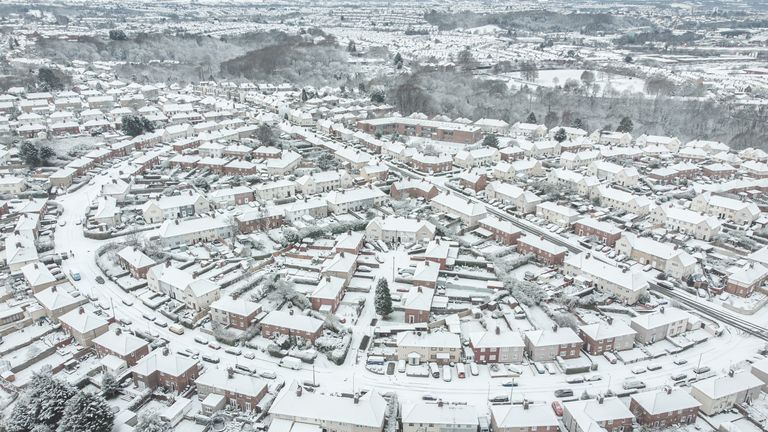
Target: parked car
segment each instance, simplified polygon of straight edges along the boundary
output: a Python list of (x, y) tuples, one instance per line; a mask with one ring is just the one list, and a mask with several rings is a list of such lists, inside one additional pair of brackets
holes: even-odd
[(562, 416), (563, 414), (563, 410), (562, 406), (559, 401), (553, 401), (551, 405), (554, 412), (557, 416)]
[(104, 284), (105, 282), (104, 278), (103, 277), (99, 275), (100, 276), (96, 276), (95, 281), (100, 284)]
[(682, 358), (678, 358), (673, 361), (673, 363), (676, 365), (683, 365), (688, 363), (688, 361), (686, 359)]
[(560, 398), (573, 397), (573, 390), (571, 389), (559, 389), (554, 392), (555, 397)]

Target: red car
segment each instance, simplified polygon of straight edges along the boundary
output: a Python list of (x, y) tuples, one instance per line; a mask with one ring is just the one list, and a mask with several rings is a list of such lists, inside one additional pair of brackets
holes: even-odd
[(561, 405), (558, 401), (553, 401), (551, 405), (553, 410), (557, 416), (562, 416), (563, 414), (563, 409)]

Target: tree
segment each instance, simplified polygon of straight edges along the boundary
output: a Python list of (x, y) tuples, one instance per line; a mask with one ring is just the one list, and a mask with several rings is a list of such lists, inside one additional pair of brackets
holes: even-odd
[(272, 146), (275, 142), (275, 135), (271, 127), (263, 122), (258, 128), (256, 132), (256, 137), (262, 144), (266, 146)]
[(535, 113), (531, 112), (530, 112), (526, 120), (527, 123), (535, 124), (537, 123), (537, 119)]
[(555, 133), (553, 137), (556, 142), (561, 143), (567, 139), (567, 135), (565, 129), (561, 127)]
[(587, 85), (591, 85), (595, 81), (595, 77), (594, 72), (588, 70), (584, 70), (586, 71), (583, 71), (580, 77), (581, 81), (585, 84)]
[(46, 67), (38, 68), (37, 83), (40, 89), (44, 91), (54, 91), (63, 89), (63, 84), (61, 79), (57, 73), (51, 69)]
[(32, 378), (22, 393), (10, 414), (5, 420), (3, 425), (7, 432), (26, 432), (31, 430), (37, 425), (45, 425), (52, 429), (56, 427), (64, 412), (68, 402), (76, 393), (76, 389), (67, 383), (53, 378), (49, 370), (34, 374)]
[(320, 170), (325, 171), (334, 170), (338, 168), (339, 164), (338, 160), (334, 156), (329, 153), (322, 153), (318, 158), (316, 164)]
[(586, 130), (586, 127), (582, 119), (580, 118), (575, 118), (572, 123), (571, 126), (574, 128)]
[(51, 147), (46, 145), (41, 145), (38, 149), (38, 155), (41, 162), (41, 163), (46, 164), (50, 158), (52, 158), (55, 154), (55, 153)]
[(39, 151), (35, 145), (28, 141), (24, 141), (21, 145), (19, 149), (19, 156), (23, 162), (31, 167), (37, 167), (40, 163)]
[(105, 397), (110, 398), (115, 396), (119, 391), (120, 387), (117, 381), (115, 376), (111, 373), (105, 372), (102, 377), (101, 386), (101, 390)]
[(151, 132), (154, 130), (154, 126), (151, 121), (142, 116), (128, 115), (124, 115), (122, 118), (122, 132), (129, 136), (135, 137), (146, 132)]
[(142, 415), (134, 429), (134, 432), (170, 432), (172, 429), (170, 423), (163, 420), (155, 413), (148, 415)]
[(557, 113), (553, 111), (549, 111), (545, 116), (544, 121), (544, 123), (547, 128), (551, 128), (557, 125), (559, 121), (559, 117)]
[(469, 48), (465, 48), (457, 54), (456, 60), (456, 64), (460, 66), (464, 70), (470, 70), (476, 67), (477, 63), (472, 53)]
[(351, 53), (355, 53), (357, 51), (355, 42), (352, 40), (350, 40), (347, 47), (347, 51)]
[(384, 89), (380, 87), (376, 87), (371, 90), (370, 100), (375, 103), (384, 103), (385, 99), (386, 98)]
[(375, 297), (375, 307), (376, 313), (384, 317), (388, 317), (393, 311), (391, 295), (388, 286), (387, 280), (382, 278), (379, 281), (376, 288)]
[(632, 120), (628, 117), (623, 117), (620, 121), (619, 125), (616, 129), (617, 132), (620, 132), (631, 133), (633, 129), (633, 124)]
[(632, 56), (630, 55), (626, 55), (624, 58), (624, 62), (627, 63), (633, 63), (634, 60)]
[(483, 140), (483, 145), (497, 148), (499, 143), (498, 138), (495, 134), (491, 133), (491, 134), (486, 135)]
[(397, 69), (400, 69), (401, 68), (403, 63), (403, 59), (400, 53), (399, 52), (397, 52), (393, 59), (393, 63)]
[(102, 396), (79, 391), (75, 396), (71, 398), (67, 404), (60, 422), (57, 432), (111, 432), (114, 421), (114, 414), (111, 409)]
[(127, 36), (123, 30), (110, 30), (109, 33), (109, 38), (110, 40), (119, 41), (123, 41), (127, 40)]

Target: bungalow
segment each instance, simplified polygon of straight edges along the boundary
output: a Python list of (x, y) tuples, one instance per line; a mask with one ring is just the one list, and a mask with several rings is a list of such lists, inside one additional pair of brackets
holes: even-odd
[(753, 293), (756, 289), (760, 288), (765, 281), (768, 280), (768, 268), (759, 263), (750, 262), (750, 263), (742, 267), (735, 266), (728, 269), (729, 274), (726, 282), (725, 291), (742, 297), (746, 297)]

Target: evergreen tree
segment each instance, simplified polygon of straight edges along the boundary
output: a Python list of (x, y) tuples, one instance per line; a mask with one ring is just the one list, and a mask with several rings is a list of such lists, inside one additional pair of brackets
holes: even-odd
[(90, 394), (81, 391), (71, 398), (67, 404), (56, 432), (111, 432), (114, 421), (114, 413), (101, 395)]
[(572, 123), (572, 127), (575, 128), (582, 129), (586, 130), (585, 124), (581, 118), (575, 118)]
[(347, 47), (347, 51), (351, 53), (355, 53), (357, 51), (355, 42), (352, 40), (350, 40)]
[(616, 129), (617, 132), (622, 132), (631, 133), (633, 129), (633, 123), (631, 119), (627, 117), (623, 117), (620, 122), (617, 128)]
[(49, 68), (44, 67), (38, 69), (37, 80), (38, 85), (41, 90), (46, 91), (54, 91), (63, 89), (63, 84), (61, 79), (53, 70)]
[(168, 432), (172, 430), (172, 429), (169, 423), (161, 419), (160, 419), (158, 415), (153, 413), (149, 415), (144, 415), (142, 416), (134, 429), (134, 432)]
[(102, 375), (101, 388), (102, 392), (106, 398), (110, 398), (116, 396), (120, 388), (119, 384), (113, 374), (107, 372)]
[(553, 137), (555, 141), (561, 143), (567, 139), (567, 135), (565, 129), (561, 127), (555, 132), (554, 137)]
[(382, 278), (379, 281), (376, 288), (375, 297), (375, 305), (376, 313), (384, 317), (389, 316), (393, 311), (391, 295), (388, 286), (387, 280)]
[(152, 132), (154, 129), (154, 124), (143, 116), (127, 115), (122, 116), (122, 131), (127, 135), (133, 137), (140, 135), (146, 132)]
[(393, 60), (393, 64), (395, 65), (396, 69), (401, 69), (403, 65), (403, 59), (400, 53), (398, 51), (395, 56)]
[(10, 414), (5, 420), (3, 425), (7, 432), (28, 432), (38, 425), (44, 425), (54, 429), (63, 415), (68, 402), (76, 393), (76, 389), (67, 383), (53, 378), (48, 370), (34, 375), (22, 393)]
[(491, 133), (491, 134), (486, 135), (483, 140), (483, 145), (493, 147), (497, 148), (499, 143), (498, 138), (495, 134)]
[(123, 30), (110, 30), (109, 33), (109, 38), (110, 40), (121, 41), (127, 40), (127, 36)]
[(50, 146), (44, 145), (43, 145), (39, 147), (38, 152), (38, 156), (41, 162), (41, 163), (45, 164), (48, 160), (54, 156), (55, 154), (53, 150)]
[(528, 116), (526, 120), (527, 123), (536, 124), (537, 124), (537, 119), (535, 113), (531, 112)]
[(271, 127), (266, 124), (261, 124), (258, 128), (256, 132), (256, 136), (259, 141), (266, 146), (270, 146), (274, 144), (275, 140), (274, 134)]

